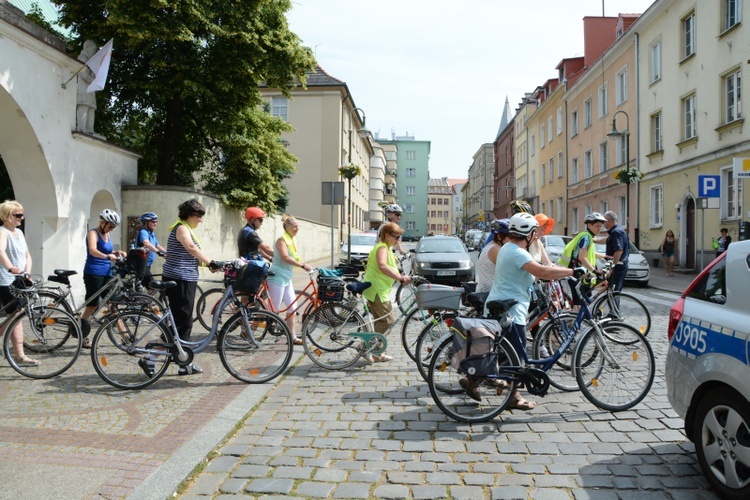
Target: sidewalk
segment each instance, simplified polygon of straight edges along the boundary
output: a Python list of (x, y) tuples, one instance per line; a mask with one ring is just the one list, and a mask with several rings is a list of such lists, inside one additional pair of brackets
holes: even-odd
[(656, 268), (652, 267), (649, 282), (650, 287), (681, 294), (697, 276), (697, 272), (688, 272), (680, 268), (674, 269), (674, 275), (669, 277), (666, 276), (664, 268)]

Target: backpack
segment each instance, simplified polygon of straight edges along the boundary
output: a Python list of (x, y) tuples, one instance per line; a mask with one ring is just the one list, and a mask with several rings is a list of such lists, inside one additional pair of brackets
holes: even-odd
[(499, 322), (495, 320), (475, 318), (467, 318), (459, 317), (454, 320), (451, 330), (453, 337), (453, 355), (451, 359), (451, 366), (459, 372), (472, 376), (498, 375), (499, 371), (497, 354), (494, 350), (495, 341), (501, 330)]

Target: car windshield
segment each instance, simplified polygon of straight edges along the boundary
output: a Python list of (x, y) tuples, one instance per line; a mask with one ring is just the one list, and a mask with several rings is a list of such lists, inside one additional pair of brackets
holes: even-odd
[(372, 234), (354, 234), (356, 235), (351, 235), (351, 239), (352, 245), (373, 246), (376, 244), (376, 235)]
[(449, 239), (423, 239), (418, 249), (418, 253), (464, 253), (465, 250), (461, 242), (456, 239), (451, 238)]
[(546, 246), (553, 247), (565, 247), (566, 243), (565, 239), (561, 236), (549, 235), (545, 236)]

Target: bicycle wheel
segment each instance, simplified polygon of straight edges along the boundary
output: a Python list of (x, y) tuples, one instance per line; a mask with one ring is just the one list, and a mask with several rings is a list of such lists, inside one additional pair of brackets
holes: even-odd
[[(638, 330), (629, 324), (611, 321), (599, 325), (606, 332), (602, 335), (594, 328), (590, 328), (579, 341), (574, 357), (574, 365), (579, 388), (587, 399), (599, 408), (610, 411), (620, 411), (632, 408), (644, 398), (652, 386), (655, 375), (655, 364), (653, 352), (647, 340)], [(612, 338), (621, 340), (612, 341)]]
[(433, 354), (437, 348), (441, 339), (450, 332), (450, 328), (444, 317), (437, 318), (430, 322), (423, 328), (418, 337), (414, 350), (415, 356), (418, 361), (415, 361), (420, 374), (425, 381), (428, 381), (428, 376), (429, 364)]
[(396, 293), (396, 301), (400, 311), (404, 314), (411, 312), (411, 310), (417, 307), (416, 298), (416, 287), (422, 284), (430, 283), (427, 280), (418, 276), (412, 276), (412, 282), (408, 284), (400, 283)]
[[(196, 309), (197, 319), (206, 331), (194, 330), (191, 336), (191, 341), (200, 342), (210, 333), (213, 321), (213, 315), (223, 296), (226, 290), (225, 289), (215, 288), (205, 292), (197, 299)], [(231, 300), (226, 306), (222, 312), (219, 322), (219, 330), (224, 323), (231, 317), (237, 313), (242, 305), (254, 305), (254, 299), (249, 295), (243, 292), (235, 292), (235, 296), (238, 300)]]
[[(294, 346), (289, 328), (281, 317), (269, 311), (261, 309), (246, 309), (247, 324), (241, 310), (230, 317), (223, 326), (218, 339), (218, 350), (221, 361), (226, 370), (235, 378), (249, 384), (263, 383), (278, 377), (288, 366), (291, 360)], [(256, 346), (253, 339), (260, 345)]]
[(418, 339), (425, 326), (438, 320), (426, 310), (421, 310), (417, 308), (413, 308), (404, 318), (401, 328), (401, 339), (404, 349), (410, 358), (416, 362), (417, 358), (415, 354), (415, 350)]
[(172, 338), (164, 323), (159, 323), (160, 319), (154, 315), (137, 311), (125, 311), (117, 315), (109, 316), (97, 331), (92, 340), (91, 355), (93, 366), (97, 373), (106, 383), (120, 389), (140, 389), (151, 385), (165, 373), (171, 361), (171, 352), (167, 349), (165, 339)]
[[(13, 369), (24, 376), (37, 379), (44, 379), (57, 376), (69, 369), (76, 361), (81, 351), (82, 337), (76, 319), (62, 308), (33, 306), (24, 314), (19, 314), (9, 322), (5, 329), (3, 350), (6, 358)], [(12, 347), (15, 328), (20, 328), (23, 336), (24, 355), (38, 362), (38, 364), (26, 363), (16, 358)], [(71, 335), (72, 330), (76, 335)]]
[(610, 291), (604, 293), (598, 297), (591, 308), (593, 314), (603, 319), (609, 318), (619, 322), (624, 322), (632, 325), (645, 336), (649, 333), (651, 325), (651, 315), (647, 308), (641, 300), (630, 294), (619, 291)]
[(307, 356), (317, 365), (325, 369), (334, 370), (342, 369), (351, 366), (364, 354), (366, 347), (365, 341), (361, 338), (348, 335), (352, 332), (363, 332), (365, 328), (365, 321), (355, 309), (347, 305), (336, 303), (325, 303), (309, 314), (303, 323), (302, 330), (303, 347)]
[[(563, 312), (553, 317), (541, 326), (532, 345), (532, 358), (537, 359), (542, 359), (550, 357), (555, 354), (566, 338), (566, 331), (571, 334), (577, 315), (569, 312)], [(568, 392), (576, 391), (579, 387), (575, 374), (572, 369), (576, 342), (575, 339), (568, 348), (547, 372), (551, 385), (560, 390)], [(566, 326), (563, 331), (563, 322)]]
[[(451, 363), (453, 352), (453, 338), (446, 338), (432, 354), (428, 372), (428, 386), (433, 399), (442, 412), (451, 418), (463, 422), (476, 423), (489, 421), (501, 413), (509, 404), (517, 385), (516, 381), (505, 381), (480, 377), (470, 377), (456, 370)], [(498, 345), (498, 364), (502, 367), (520, 366), (517, 355), (507, 340), (503, 339)], [(478, 400), (469, 396), (463, 387), (469, 382)]]

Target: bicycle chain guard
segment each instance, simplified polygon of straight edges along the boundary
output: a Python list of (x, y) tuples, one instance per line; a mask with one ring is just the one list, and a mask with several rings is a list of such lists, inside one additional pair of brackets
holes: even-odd
[(366, 343), (366, 351), (371, 354), (379, 355), (386, 351), (387, 347), (387, 339), (383, 334), (376, 332), (350, 332), (346, 336), (361, 338)]
[(539, 369), (530, 367), (525, 367), (518, 371), (519, 380), (524, 384), (528, 392), (533, 395), (544, 396), (549, 391), (550, 384), (548, 374)]
[(194, 357), (194, 353), (190, 348), (186, 346), (182, 346), (182, 350), (185, 352), (186, 358), (184, 361), (179, 359), (179, 353), (175, 344), (171, 348), (172, 361), (181, 367), (186, 367), (190, 365), (193, 361)]

